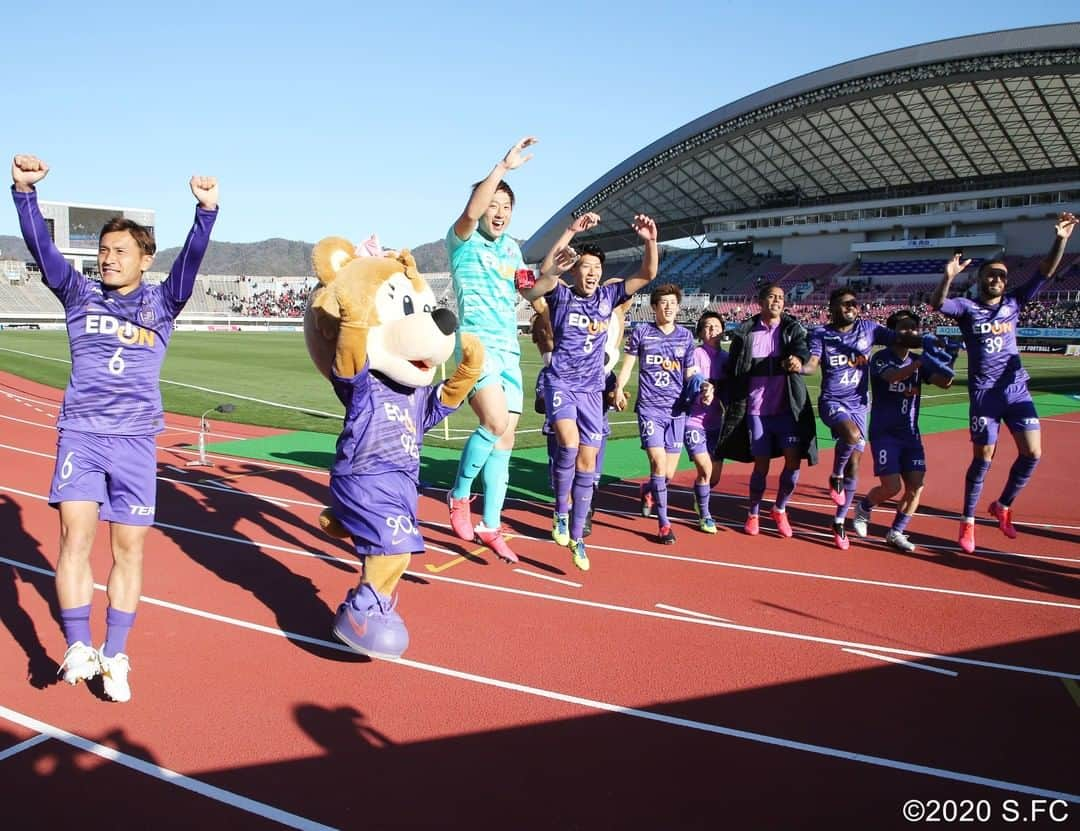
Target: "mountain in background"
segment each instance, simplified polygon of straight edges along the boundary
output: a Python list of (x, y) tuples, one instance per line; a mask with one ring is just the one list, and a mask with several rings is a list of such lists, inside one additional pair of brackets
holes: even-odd
[[(200, 270), (202, 274), (225, 275), (286, 276), (308, 276), (312, 275), (311, 254), (314, 245), (306, 242), (275, 238), (252, 243), (234, 243), (211, 241)], [(417, 246), (411, 250), (421, 273), (444, 273), (450, 271), (446, 247), (442, 239)], [(0, 259), (30, 260), (30, 255), (20, 237), (0, 235)], [(158, 251), (152, 268), (153, 272), (168, 272), (180, 250), (179, 246)]]
[(30, 255), (28, 250), (20, 237), (12, 236), (0, 235), (0, 260), (9, 260), (7, 259), (26, 261), (30, 260)]

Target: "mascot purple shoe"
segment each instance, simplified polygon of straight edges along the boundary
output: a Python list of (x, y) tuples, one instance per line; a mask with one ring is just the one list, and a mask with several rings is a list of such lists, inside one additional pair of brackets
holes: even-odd
[(422, 553), (424, 545), (417, 523), (417, 491), (422, 434), (459, 407), (480, 376), (484, 349), (474, 336), (462, 336), (462, 361), (447, 382), (431, 387), (437, 367), (452, 355), (457, 321), (452, 311), (436, 307), (435, 298), (408, 251), (382, 253), (373, 237), (359, 249), (345, 239), (333, 237), (319, 241), (312, 254), (319, 285), (311, 296), (304, 322), (306, 346), (316, 367), (329, 381), (346, 410), (330, 478), (330, 506), (319, 519), (323, 530), (334, 537), (351, 538), (364, 567), (360, 585), (349, 591), (334, 620), (334, 635), (356, 652), (374, 657), (399, 658), (409, 644), (408, 630), (398, 611), (395, 590), (414, 553)]

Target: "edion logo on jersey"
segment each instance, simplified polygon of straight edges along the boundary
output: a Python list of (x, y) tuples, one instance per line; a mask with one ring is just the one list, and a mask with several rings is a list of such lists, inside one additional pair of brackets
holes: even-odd
[(846, 354), (828, 355), (828, 365), (834, 367), (842, 367), (846, 366), (853, 367), (864, 367), (870, 362), (866, 355), (858, 354), (852, 355)]
[(651, 366), (658, 365), (662, 368), (669, 371), (675, 371), (679, 369), (681, 363), (677, 360), (660, 355), (646, 355), (644, 358), (644, 363)]
[(607, 330), (609, 324), (605, 321), (593, 321), (589, 316), (573, 312), (568, 315), (567, 322), (569, 326), (579, 329), (584, 329), (593, 335), (601, 333)]
[(115, 335), (120, 342), (127, 346), (135, 345), (153, 347), (155, 343), (155, 333), (151, 330), (144, 329), (134, 325), (129, 321), (122, 321), (112, 316), (91, 314), (85, 317), (85, 333), (90, 334)]
[(976, 324), (974, 328), (977, 333), (982, 334), (1001, 334), (1013, 331), (1013, 323), (1006, 321), (989, 323), (982, 323)]

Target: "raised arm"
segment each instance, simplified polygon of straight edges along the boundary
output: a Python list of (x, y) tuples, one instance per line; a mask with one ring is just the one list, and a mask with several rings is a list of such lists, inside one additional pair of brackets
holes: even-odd
[(544, 259), (545, 266), (541, 266), (541, 273), (531, 288), (519, 288), (519, 293), (532, 303), (556, 288), (561, 275), (571, 268), (576, 263), (578, 256), (572, 247), (566, 246), (559, 249), (553, 248)]
[(961, 261), (961, 253), (954, 253), (952, 259), (948, 261), (941, 281), (932, 294), (929, 301), (931, 307), (936, 310), (940, 309), (948, 297), (953, 280), (971, 263), (971, 259)]
[(532, 158), (533, 154), (523, 155), (523, 151), (538, 141), (535, 137), (529, 136), (518, 141), (495, 166), (485, 179), (474, 189), (464, 210), (454, 224), (454, 231), (459, 240), (469, 239), (476, 230), (480, 219), (488, 208), (499, 184), (504, 174), (521, 166)]
[(576, 234), (592, 229), (600, 223), (600, 216), (595, 213), (585, 213), (575, 219), (554, 244), (544, 257), (540, 267), (541, 276), (555, 272), (554, 264), (557, 254), (570, 246), (570, 242)]
[(219, 191), (216, 178), (204, 176), (193, 176), (188, 184), (198, 203), (194, 222), (182, 248), (174, 262), (164, 286), (166, 294), (178, 311), (190, 298), (201, 263), (209, 244), (210, 233), (217, 216)]
[(1059, 215), (1058, 220), (1055, 224), (1055, 238), (1050, 250), (1040, 264), (1040, 272), (1047, 279), (1051, 278), (1057, 270), (1062, 258), (1068, 241), (1078, 222), (1078, 218), (1070, 212), (1064, 212)]
[(48, 174), (49, 168), (45, 162), (32, 155), (15, 155), (12, 165), (13, 195), (19, 218), (21, 234), (33, 258), (40, 268), (47, 285), (54, 290), (59, 290), (76, 272), (56, 247), (51, 238), (37, 203), (36, 184)]
[(653, 280), (657, 275), (659, 258), (657, 241), (658, 235), (657, 227), (654, 221), (647, 215), (640, 214), (635, 216), (632, 226), (636, 233), (644, 242), (645, 246), (641, 266), (635, 274), (625, 280), (625, 289), (627, 296), (631, 297)]

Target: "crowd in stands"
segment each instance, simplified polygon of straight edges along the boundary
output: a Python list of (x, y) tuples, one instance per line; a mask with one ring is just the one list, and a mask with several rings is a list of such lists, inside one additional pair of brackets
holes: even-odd
[(279, 291), (264, 289), (244, 298), (236, 297), (231, 305), (233, 313), (249, 317), (277, 317), (296, 318), (303, 317), (310, 292), (306, 290), (301, 291), (290, 289)]

